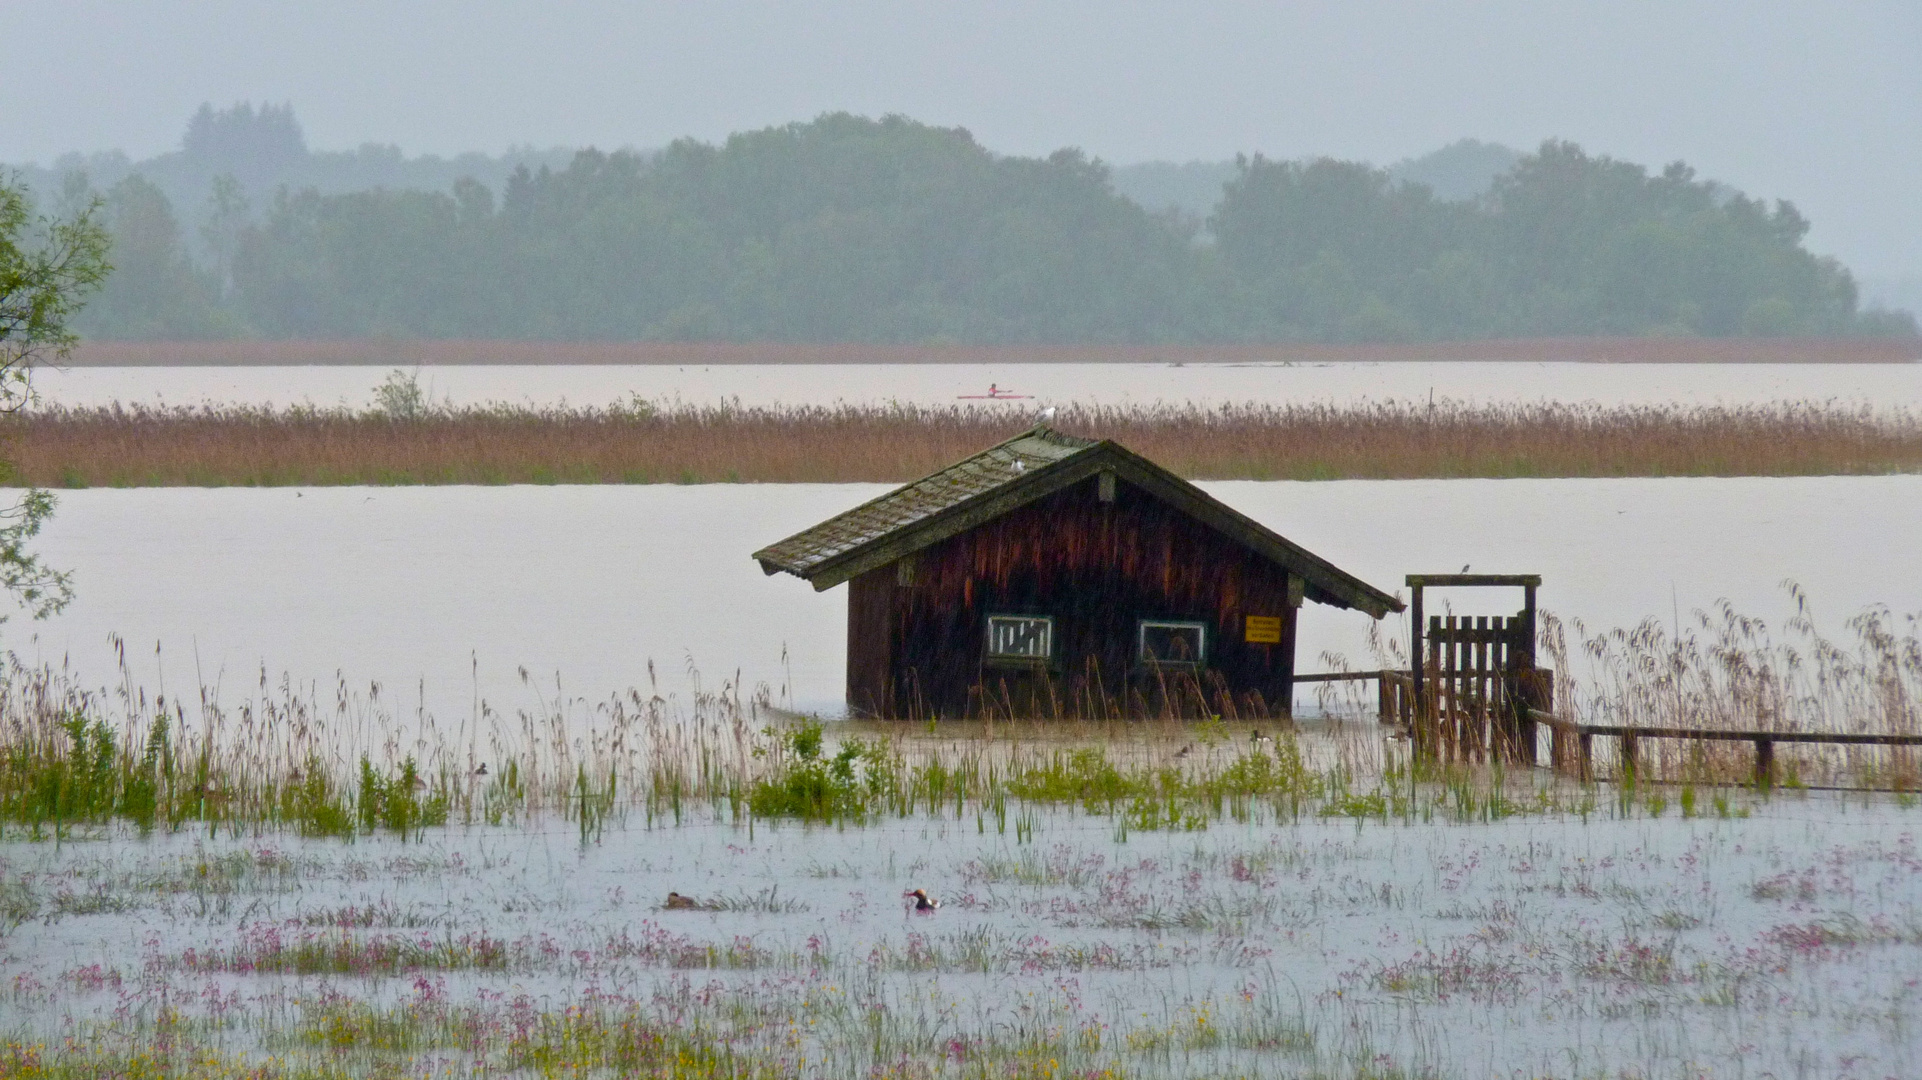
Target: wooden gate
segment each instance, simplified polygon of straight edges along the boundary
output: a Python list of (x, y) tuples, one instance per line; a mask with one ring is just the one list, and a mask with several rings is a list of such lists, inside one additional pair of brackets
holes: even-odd
[[(1418, 755), (1447, 762), (1484, 762), (1495, 758), (1534, 765), (1537, 759), (1536, 730), (1528, 709), (1547, 709), (1551, 698), (1549, 674), (1535, 668), (1535, 592), (1541, 583), (1538, 575), (1455, 575), (1409, 575), (1407, 581), (1412, 590), (1411, 642), (1413, 705), (1409, 734)], [(1524, 589), (1524, 608), (1514, 616), (1431, 616), (1423, 624), (1423, 592), (1426, 587), (1510, 586)]]
[(1485, 617), (1431, 616), (1425, 633), (1424, 692), (1428, 704), (1421, 729), (1413, 733), (1418, 750), (1447, 761), (1482, 762), (1497, 752), (1505, 761), (1527, 757), (1517, 724), (1522, 715), (1514, 677), (1516, 663), (1525, 650), (1522, 617)]

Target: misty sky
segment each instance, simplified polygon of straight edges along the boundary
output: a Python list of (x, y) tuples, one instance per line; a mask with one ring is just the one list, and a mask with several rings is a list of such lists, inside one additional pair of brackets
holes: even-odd
[(122, 149), (139, 158), (175, 147), (190, 113), (202, 102), (292, 102), (316, 150), (390, 141), (410, 152), (498, 151), (512, 144), (654, 147), (682, 134), (705, 138), (842, 109), (967, 127), (992, 150), (1030, 155), (1073, 144), (1113, 162), (1327, 154), (1388, 163), (1469, 135), (1526, 149), (1551, 136), (1652, 165), (1680, 158), (1755, 195), (1792, 198), (1816, 223), (1813, 248), (1840, 255), (1865, 278), (1922, 276), (1922, 2), (1658, 2), (1292, 3), (997, 2), (882, 0), (652, 3), (582, 0), (190, 1), (7, 0), (7, 58), (0, 70), (0, 161), (47, 162), (66, 150)]

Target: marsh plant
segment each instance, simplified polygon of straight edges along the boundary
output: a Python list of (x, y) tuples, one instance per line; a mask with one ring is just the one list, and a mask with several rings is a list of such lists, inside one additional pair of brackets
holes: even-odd
[(432, 410), (428, 395), (421, 385), (419, 368), (411, 370), (395, 369), (374, 389), (372, 409), (374, 415), (393, 421), (417, 421), (429, 415)]
[[(1584, 786), (1521, 768), (1440, 768), (1413, 761), (1370, 720), (1263, 738), (1228, 723), (845, 725), (785, 713), (773, 691), (632, 692), (590, 708), (559, 702), (505, 717), (484, 705), (455, 723), (395, 716), (378, 688), (320, 696), (262, 679), (243, 701), (149, 696), (126, 675), (117, 690), (85, 691), (70, 673), (11, 663), (0, 712), (0, 1075), (30, 1077), (602, 1076), (823, 1078), (1312, 1077), (1377, 1080), (1481, 1076), (1910, 1075), (1917, 1064), (1906, 1016), (1922, 966), (1913, 799), (1713, 786)], [(1870, 651), (1831, 651), (1816, 677), (1766, 699), (1794, 703), (1814, 686), (1857, 703), (1911, 639), (1872, 619), (1857, 626)], [(1707, 704), (1759, 682), (1702, 672), (1684, 686)], [(1793, 1017), (1794, 1045), (1751, 1034)], [(910, 911), (901, 894), (919, 888), (943, 903)]]
[[(415, 837), (445, 825), (509, 826), (550, 817), (574, 823), (582, 843), (598, 843), (612, 826), (787, 818), (854, 823), (918, 816), (974, 821), (982, 833), (1028, 835), (1031, 807), (1071, 805), (1112, 820), (1115, 832), (1203, 831), (1213, 822), (1329, 816), (1384, 820), (1494, 820), (1518, 814), (1586, 812), (1599, 802), (1594, 791), (1539, 771), (1434, 766), (1408, 757), (1405, 743), (1383, 740), (1370, 717), (1326, 737), (1253, 740), (1220, 722), (987, 723), (963, 738), (921, 738), (922, 725), (852, 729), (784, 712), (771, 688), (703, 690), (696, 673), (686, 698), (637, 689), (592, 705), (557, 700), (504, 717), (483, 701), (458, 721), (396, 716), (379, 689), (337, 686), (330, 700), (263, 677), (244, 701), (147, 695), (124, 671), (117, 689), (89, 692), (68, 672), (9, 660), (0, 680), (0, 822), (52, 840), (120, 821), (140, 830)], [(1921, 729), (1922, 645), (1916, 620), (1873, 609), (1849, 621), (1852, 644), (1819, 635), (1800, 592), (1787, 643), (1724, 605), (1679, 639), (1653, 623), (1567, 645), (1563, 624), (1546, 617), (1543, 648), (1559, 670), (1557, 711), (1590, 722), (1776, 730), (1914, 733)], [(1681, 783), (1679, 792), (1602, 800), (1621, 812), (1730, 817), (1743, 807), (1725, 788), (1752, 780), (1746, 745), (1666, 741), (1646, 756), (1639, 780)], [(1909, 749), (1798, 747), (1780, 755), (1781, 783), (1915, 788), (1915, 753)]]
[[(1749, 732), (1821, 732), (1866, 735), (1922, 736), (1922, 613), (1901, 613), (1881, 604), (1844, 619), (1840, 636), (1823, 632), (1808, 593), (1793, 580), (1782, 582), (1794, 611), (1780, 627), (1737, 610), (1728, 602), (1604, 632), (1543, 612), (1537, 657), (1555, 673), (1553, 713), (1584, 724)], [(1922, 754), (1917, 748), (1777, 743), (1774, 752), (1780, 784), (1915, 789), (1922, 785)], [(1729, 786), (1753, 781), (1754, 752), (1749, 742), (1644, 738), (1638, 757), (1639, 780)], [(1373, 684), (1327, 683), (1317, 689), (1321, 710), (1350, 716), (1374, 713)], [(1378, 625), (1369, 628), (1369, 652), (1376, 667), (1407, 670), (1406, 650), (1393, 629)], [(1606, 776), (1616, 766), (1616, 740), (1602, 735), (1594, 741), (1598, 766)], [(1549, 732), (1538, 730), (1538, 761), (1549, 761)], [(1347, 670), (1347, 658), (1329, 655), (1322, 660), (1333, 670)]]
[[(1571, 625), (1580, 643), (1571, 648), (1562, 623), (1546, 619), (1543, 646), (1559, 670), (1557, 711), (1588, 723), (1758, 731), (1922, 735), (1922, 614), (1898, 614), (1882, 605), (1847, 618), (1841, 640), (1820, 633), (1807, 593), (1794, 582), (1783, 582), (1796, 608), (1779, 635), (1760, 619), (1740, 613), (1725, 601), (1666, 624), (1653, 618), (1634, 628), (1592, 634), (1577, 621)], [(1787, 782), (1914, 788), (1922, 783), (1916, 749), (1779, 744), (1777, 764)], [(1747, 744), (1659, 740), (1640, 762), (1644, 776), (1703, 781), (1737, 779), (1752, 765)]]
[[(1000, 407), (861, 405), (773, 407), (650, 401), (634, 398), (602, 407), (537, 407), (500, 403), (456, 407), (432, 400), (415, 371), (394, 370), (375, 391), (371, 408), (116, 405), (96, 408), (41, 407), (3, 421), (24, 483), (68, 487), (277, 485), (800, 482), (903, 482), (933, 471), (1018, 433), (1030, 420)], [(1284, 405), (1064, 407), (1054, 423), (1064, 431), (1117, 441), (1188, 478), (1200, 480), (1316, 480), (1361, 478), (1876, 475), (1922, 470), (1922, 418), (1908, 411), (1803, 404), (1747, 407), (1500, 404), (1421, 401)]]
[[(776, 819), (664, 829), (609, 829), (604, 842), (577, 849), (570, 829), (435, 829), (424, 844), (377, 832), (349, 845), (333, 839), (96, 831), (77, 843), (0, 843), (0, 907), (12, 929), (0, 938), (0, 1075), (36, 1077), (513, 1076), (1051, 1078), (1363, 1078), (1911, 1075), (1917, 1057), (1905, 1015), (1922, 967), (1922, 926), (1907, 901), (1922, 870), (1909, 808), (1813, 795), (1755, 804), (1755, 817), (1705, 824), (1594, 817), (1216, 819), (1206, 830), (1115, 833), (1111, 816), (1072, 802), (1042, 806), (1026, 842), (926, 811), (825, 827)], [(906, 884), (927, 886), (946, 902), (929, 914), (896, 903)], [(1757, 1037), (1756, 1030), (1793, 1017), (1794, 1038)], [(669, 889), (689, 889), (691, 908), (661, 904)]]

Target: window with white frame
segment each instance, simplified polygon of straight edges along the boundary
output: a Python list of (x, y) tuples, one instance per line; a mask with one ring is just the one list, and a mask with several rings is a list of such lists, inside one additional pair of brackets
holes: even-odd
[(989, 615), (987, 622), (987, 655), (990, 660), (1032, 662), (1045, 662), (1051, 658), (1054, 634), (1054, 621), (1052, 617), (1024, 615)]
[(1143, 665), (1158, 667), (1199, 667), (1206, 662), (1207, 624), (1193, 621), (1141, 620), (1138, 625), (1138, 659)]

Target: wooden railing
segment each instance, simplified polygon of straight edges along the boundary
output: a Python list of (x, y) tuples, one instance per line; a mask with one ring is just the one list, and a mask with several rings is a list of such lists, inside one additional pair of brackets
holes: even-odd
[[(1643, 741), (1653, 739), (1711, 742), (1747, 742), (1754, 747), (1753, 781), (1762, 787), (1773, 783), (1776, 744), (1795, 743), (1849, 746), (1922, 747), (1922, 735), (1751, 730), (1643, 725), (1584, 724), (1529, 706), (1515, 755), (1528, 763), (1535, 763), (1533, 724), (1548, 726), (1551, 734), (1550, 765), (1555, 771), (1586, 781), (1595, 780), (1593, 742), (1596, 736), (1617, 739), (1617, 776), (1636, 774)], [(1378, 680), (1380, 722), (1399, 726), (1409, 733), (1419, 752), (1445, 751), (1445, 746), (1423, 737), (1416, 724), (1421, 716), (1434, 726), (1433, 707), (1425, 711), (1417, 707), (1415, 682), (1410, 671), (1389, 669), (1295, 675), (1295, 683)]]
[(1774, 748), (1777, 743), (1808, 743), (1834, 745), (1922, 746), (1922, 735), (1767, 731), (1632, 725), (1582, 724), (1538, 710), (1529, 710), (1532, 719), (1551, 728), (1552, 739), (1551, 759), (1556, 770), (1586, 781), (1593, 779), (1593, 738), (1598, 735), (1618, 739), (1617, 773), (1632, 776), (1636, 772), (1641, 740), (1658, 738), (1704, 741), (1749, 742), (1755, 749), (1753, 778), (1757, 785), (1766, 786), (1773, 782)]
[(1397, 724), (1406, 729), (1412, 727), (1414, 716), (1414, 682), (1409, 671), (1388, 669), (1345, 672), (1325, 672), (1294, 675), (1293, 680), (1296, 684), (1311, 683), (1378, 680), (1379, 716), (1382, 722)]

